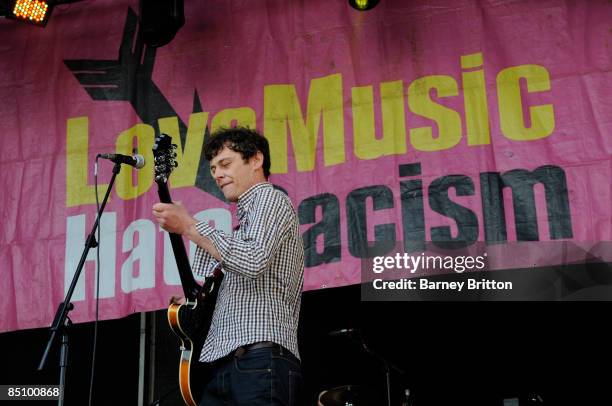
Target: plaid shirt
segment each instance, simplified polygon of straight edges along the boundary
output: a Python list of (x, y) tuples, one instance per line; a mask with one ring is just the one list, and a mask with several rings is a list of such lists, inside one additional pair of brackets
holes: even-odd
[[(200, 361), (211, 362), (228, 354), (241, 346), (262, 341), (272, 341), (285, 347), (299, 358), (297, 342), (297, 331), (303, 281), (304, 261), (303, 244), (299, 229), (299, 222), (290, 200), (285, 194), (277, 190), (268, 181), (254, 185), (241, 195), (237, 204), (238, 228), (230, 235), (209, 226), (207, 222), (197, 223), (196, 228), (200, 234), (209, 238), (220, 253), (222, 270), (224, 275), (213, 316), (212, 323), (201, 352)], [(209, 276), (218, 263), (208, 252), (198, 247), (195, 255), (193, 269), (199, 276)]]

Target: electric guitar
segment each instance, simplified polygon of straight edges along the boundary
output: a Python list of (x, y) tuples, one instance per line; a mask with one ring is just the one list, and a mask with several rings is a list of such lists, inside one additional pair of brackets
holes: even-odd
[[(170, 303), (167, 314), (171, 330), (178, 336), (181, 341), (179, 367), (179, 389), (187, 406), (197, 406), (200, 398), (203, 386), (206, 381), (207, 368), (204, 363), (199, 362), (199, 355), (209, 330), (220, 284), (223, 278), (223, 274), (218, 266), (214, 271), (212, 276), (206, 278), (202, 286), (198, 284), (193, 275), (186, 250), (181, 235), (170, 233), (169, 235), (186, 301), (185, 304)], [(153, 149), (155, 168), (155, 181), (158, 186), (158, 195), (162, 203), (172, 203), (167, 183), (170, 174), (174, 168), (178, 166), (176, 159), (176, 145), (172, 144), (171, 136), (164, 134), (156, 137)]]

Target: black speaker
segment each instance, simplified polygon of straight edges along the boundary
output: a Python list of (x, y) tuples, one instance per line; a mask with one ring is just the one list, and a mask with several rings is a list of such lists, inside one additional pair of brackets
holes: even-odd
[(147, 45), (153, 47), (160, 47), (169, 43), (184, 24), (185, 21), (184, 14), (183, 0), (140, 0), (139, 4), (140, 28), (142, 34), (143, 42)]

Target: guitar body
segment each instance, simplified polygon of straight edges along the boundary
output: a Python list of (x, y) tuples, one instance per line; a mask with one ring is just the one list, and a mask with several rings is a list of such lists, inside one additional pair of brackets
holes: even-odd
[[(170, 239), (175, 257), (184, 293), (187, 300), (186, 304), (170, 304), (167, 313), (168, 321), (171, 329), (181, 340), (179, 364), (179, 389), (186, 405), (191, 406), (197, 406), (202, 395), (202, 390), (209, 377), (207, 365), (199, 361), (201, 350), (209, 331), (216, 302), (223, 275), (219, 266), (215, 268), (211, 276), (207, 277), (201, 286), (196, 282), (191, 269), (185, 247), (181, 235), (169, 233)], [(172, 169), (177, 166), (174, 160), (175, 154), (173, 150), (176, 146), (171, 143), (171, 138), (167, 135), (163, 134), (157, 138), (153, 150), (155, 161), (155, 179), (158, 186), (158, 194), (162, 203), (172, 203), (167, 184), (168, 177)]]
[(203, 342), (199, 335), (193, 331), (190, 321), (197, 318), (198, 310), (197, 304), (193, 308), (191, 304), (178, 305), (180, 304), (171, 304), (167, 310), (168, 321), (171, 329), (179, 338), (181, 342), (181, 351), (179, 361), (179, 388), (184, 401), (189, 406), (197, 406), (202, 394), (201, 389), (203, 384), (207, 379), (204, 364), (198, 361)]

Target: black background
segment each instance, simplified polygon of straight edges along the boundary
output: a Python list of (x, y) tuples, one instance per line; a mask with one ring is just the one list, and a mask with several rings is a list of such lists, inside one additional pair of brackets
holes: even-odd
[[(434, 405), (502, 405), (504, 398), (525, 397), (531, 392), (539, 393), (546, 405), (586, 405), (611, 404), (612, 398), (609, 393), (609, 369), (612, 364), (612, 331), (609, 326), (611, 302), (361, 302), (359, 285), (307, 292), (303, 296), (300, 331), (300, 346), (305, 378), (306, 405), (315, 405), (319, 391), (343, 385), (357, 385), (372, 404), (385, 405), (385, 378), (381, 364), (363, 351), (356, 340), (347, 336), (329, 337), (328, 332), (342, 328), (359, 328), (371, 349), (404, 370), (404, 374), (392, 373), (393, 404), (397, 405), (404, 388), (410, 388), (415, 406)], [(136, 314), (123, 319), (99, 322), (100, 331), (94, 397), (94, 405), (136, 405), (137, 398), (140, 315)], [(47, 367), (41, 374), (35, 371), (49, 333), (45, 328), (0, 334), (0, 346), (2, 353), (1, 384), (56, 384), (58, 380), (58, 347), (54, 348)], [(155, 398), (170, 392), (161, 405), (181, 405), (179, 394), (175, 391), (178, 354), (178, 343), (165, 323), (165, 310), (149, 314), (149, 326), (153, 317), (156, 321), (155, 348)], [(66, 405), (86, 405), (88, 398), (93, 322), (72, 326), (66, 397)], [(58, 403), (37, 401), (37, 405)]]

